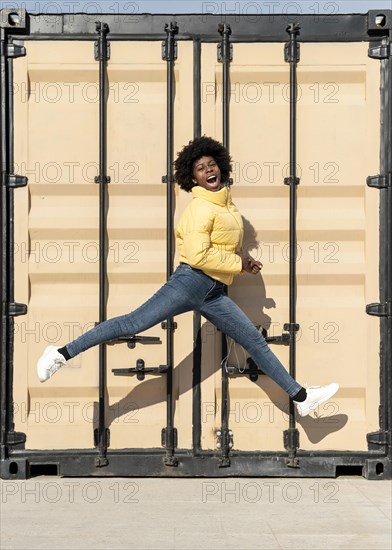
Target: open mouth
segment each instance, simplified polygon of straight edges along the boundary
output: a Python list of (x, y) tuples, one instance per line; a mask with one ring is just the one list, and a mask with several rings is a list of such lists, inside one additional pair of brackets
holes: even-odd
[(217, 180), (217, 176), (210, 176), (210, 177), (206, 179), (206, 181), (208, 184), (212, 184), (216, 182)]

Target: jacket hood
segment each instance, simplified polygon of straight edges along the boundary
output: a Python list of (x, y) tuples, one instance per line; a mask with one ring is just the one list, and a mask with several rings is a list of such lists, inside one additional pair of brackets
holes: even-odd
[(231, 195), (229, 187), (225, 186), (218, 191), (210, 191), (198, 185), (191, 189), (193, 198), (200, 198), (221, 206), (225, 206), (229, 203), (231, 203)]

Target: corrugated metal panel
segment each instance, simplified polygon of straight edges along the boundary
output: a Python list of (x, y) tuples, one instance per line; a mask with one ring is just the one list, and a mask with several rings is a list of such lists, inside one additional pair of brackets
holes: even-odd
[[(28, 42), (26, 58), (15, 63), (16, 157), (20, 173), (30, 171), (29, 186), (16, 194), (16, 295), (29, 306), (28, 316), (16, 318), (15, 355), (15, 429), (27, 433), (27, 448), (84, 448), (93, 446), (92, 427), (97, 420), (98, 348), (92, 349), (77, 357), (44, 386), (38, 382), (34, 365), (46, 344), (64, 345), (98, 321), (98, 187), (93, 180), (98, 171), (98, 73), (91, 42), (61, 43)], [(378, 194), (364, 186), (366, 175), (378, 173), (380, 110), (378, 64), (367, 58), (367, 44), (302, 44), (298, 76), (301, 92), (298, 105), (298, 160), (302, 179), (298, 191), (298, 320), (300, 324), (297, 377), (304, 384), (339, 382), (342, 388), (332, 402), (320, 408), (323, 419), (300, 419), (301, 449), (366, 449), (366, 433), (377, 429), (379, 328), (365, 313), (365, 304), (378, 295)], [(160, 181), (165, 168), (166, 138), (166, 70), (159, 42), (124, 43), (112, 42), (109, 68), (108, 129), (109, 207), (108, 318), (133, 310), (165, 282), (166, 188)], [(240, 276), (229, 292), (255, 323), (270, 329), (268, 334), (280, 334), (288, 316), (288, 188), (282, 184), (288, 170), (289, 133), (288, 72), (281, 44), (235, 44), (231, 75), (231, 152), (234, 159), (233, 197), (246, 221), (245, 245), (265, 264), (261, 277)], [(111, 375), (111, 368), (133, 366), (139, 356), (154, 367), (165, 362), (165, 331), (157, 326), (146, 333), (162, 337), (162, 346), (141, 346), (132, 351), (123, 346), (108, 347), (108, 424), (111, 434), (111, 448), (159, 446), (161, 429), (165, 426), (166, 386), (165, 378), (118, 378)], [(240, 377), (230, 379), (230, 425), (234, 432), (234, 449), (283, 450), (282, 432), (287, 426), (287, 396), (269, 379), (260, 376), (256, 384)], [(192, 313), (179, 316), (175, 339), (174, 394), (176, 398), (175, 420), (181, 449), (192, 447)], [(220, 344), (215, 329), (209, 323), (203, 323), (202, 447), (215, 448), (215, 431), (220, 425)], [(216, 59), (216, 44), (202, 44), (202, 133), (221, 138), (221, 66)], [(176, 64), (175, 147), (176, 151), (193, 135), (192, 90), (192, 43), (180, 42)], [(176, 220), (191, 198), (176, 190)], [(287, 366), (289, 349), (274, 345), (273, 350)], [(243, 366), (242, 350), (237, 348), (238, 363)], [(236, 355), (231, 352), (229, 364), (237, 364)]]
[[(298, 246), (297, 269), (297, 319), (301, 327), (297, 340), (297, 378), (300, 383), (321, 384), (337, 381), (342, 387), (331, 401), (320, 407), (320, 419), (305, 418), (298, 420), (301, 448), (322, 449), (366, 449), (366, 433), (377, 427), (378, 377), (377, 371), (379, 342), (378, 327), (365, 315), (365, 305), (378, 289), (378, 231), (377, 223), (379, 197), (365, 187), (365, 174), (377, 172), (379, 141), (379, 102), (378, 67), (368, 58), (365, 44), (330, 45), (305, 43), (301, 48), (301, 60), (298, 66), (298, 173), (302, 180), (298, 188), (297, 228)], [(238, 131), (232, 131), (231, 150), (238, 163), (236, 202), (249, 224), (247, 240), (264, 264), (262, 281), (248, 276), (238, 279), (230, 294), (245, 307), (252, 320), (278, 335), (289, 318), (288, 300), (288, 188), (281, 183), (288, 174), (288, 70), (282, 59), (282, 46), (242, 45), (235, 48), (231, 86), (235, 85), (239, 100), (231, 103), (232, 120)], [(244, 379), (240, 387), (231, 382), (231, 399), (240, 412), (241, 424), (235, 431), (237, 446), (242, 449), (261, 448), (283, 448), (281, 433), (287, 423), (287, 398), (272, 381), (259, 379), (260, 391)], [(284, 364), (288, 366), (288, 348), (274, 346), (274, 350)], [(271, 407), (271, 401), (282, 405)], [(257, 171), (261, 178), (254, 181)], [(244, 417), (253, 415), (247, 423)]]

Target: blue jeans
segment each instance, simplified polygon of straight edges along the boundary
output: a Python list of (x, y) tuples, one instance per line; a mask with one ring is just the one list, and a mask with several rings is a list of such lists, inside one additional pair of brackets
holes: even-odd
[(188, 311), (194, 310), (199, 312), (219, 329), (241, 345), (251, 356), (259, 368), (272, 378), (278, 385), (292, 397), (302, 388), (289, 374), (278, 359), (269, 348), (264, 338), (245, 314), (224, 292), (224, 284), (207, 276), (201, 271), (193, 268), (186, 264), (180, 264), (167, 282), (148, 300), (135, 311), (104, 321), (75, 340), (65, 346), (71, 358), (84, 351), (96, 345), (121, 337), (138, 334), (167, 319)]

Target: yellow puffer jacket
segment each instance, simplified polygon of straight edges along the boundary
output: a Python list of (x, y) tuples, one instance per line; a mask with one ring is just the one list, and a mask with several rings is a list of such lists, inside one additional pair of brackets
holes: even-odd
[(218, 191), (209, 191), (200, 186), (192, 187), (193, 199), (183, 213), (176, 228), (176, 243), (180, 262), (186, 263), (193, 267), (201, 270), (211, 277), (228, 285), (232, 283), (235, 275), (239, 274), (242, 270), (242, 260), (238, 254), (241, 250), (243, 237), (243, 224), (241, 215), (231, 199), (229, 187), (224, 187)]

